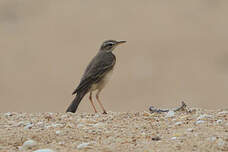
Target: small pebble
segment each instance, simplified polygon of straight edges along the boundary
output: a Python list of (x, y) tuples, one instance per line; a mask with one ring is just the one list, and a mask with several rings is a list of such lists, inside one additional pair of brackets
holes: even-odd
[(178, 138), (176, 137), (172, 137), (171, 140), (176, 140)]
[(221, 115), (228, 114), (228, 111), (222, 111), (217, 113), (219, 114), (217, 115)]
[(24, 142), (22, 146), (22, 149), (28, 149), (33, 147), (37, 145), (37, 142), (33, 140), (28, 140)]
[(10, 112), (8, 112), (3, 115), (7, 117), (8, 116), (12, 116), (12, 113)]
[(193, 132), (193, 128), (188, 128), (187, 131), (189, 132)]
[(45, 123), (41, 122), (38, 122), (37, 125), (43, 125)]
[(221, 138), (219, 138), (217, 143), (219, 147), (220, 146), (221, 147), (225, 145), (224, 139), (223, 141)]
[(56, 127), (60, 127), (64, 125), (61, 124), (57, 124), (53, 123), (51, 126), (55, 128)]
[(64, 145), (66, 143), (63, 141), (58, 142), (59, 145)]
[(58, 135), (62, 132), (59, 130), (57, 130), (56, 133)]
[(167, 118), (174, 117), (175, 113), (174, 111), (170, 110), (166, 115)]
[(28, 124), (23, 128), (26, 129), (31, 129), (34, 125), (30, 123)]
[(105, 124), (101, 122), (99, 122), (95, 124), (92, 126), (99, 128), (104, 127)]
[(80, 123), (77, 125), (77, 128), (81, 128), (85, 126), (84, 125)]
[(162, 139), (158, 136), (154, 136), (156, 137), (152, 137), (153, 142), (154, 141), (158, 141)]
[(174, 124), (179, 126), (184, 123), (182, 122), (177, 122)]
[(222, 119), (221, 121), (220, 119), (216, 121), (217, 124), (221, 124), (222, 123)]
[(50, 149), (40, 149), (33, 151), (34, 152), (56, 152), (54, 150)]
[(195, 124), (196, 124), (199, 125), (197, 124), (202, 124), (206, 121), (200, 120), (198, 120), (198, 122), (197, 120)]
[(77, 149), (82, 149), (87, 147), (91, 144), (89, 142), (87, 143), (82, 143), (77, 146)]
[(212, 142), (214, 142), (217, 138), (213, 136), (211, 137), (209, 137), (208, 140)]
[(212, 118), (212, 116), (207, 114), (202, 114), (204, 115), (200, 115), (197, 119), (198, 120), (200, 120), (208, 118)]

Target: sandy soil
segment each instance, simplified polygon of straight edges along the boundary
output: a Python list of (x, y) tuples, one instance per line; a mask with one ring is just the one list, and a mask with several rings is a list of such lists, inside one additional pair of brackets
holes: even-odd
[(107, 115), (99, 114), (77, 113), (79, 114), (63, 113), (18, 113), (12, 112), (4, 113), (0, 113), (0, 152), (11, 151), (34, 151), (40, 149), (46, 149), (46, 152), (51, 151), (67, 151), (71, 152), (80, 151), (102, 151), (106, 152), (117, 151), (141, 151), (145, 152), (164, 151), (228, 151), (228, 110), (216, 110), (212, 111), (201, 109), (193, 109), (192, 107), (191, 112), (182, 111), (173, 113), (164, 113), (160, 114), (156, 113), (142, 112), (129, 113), (125, 112), (118, 113), (109, 111)]

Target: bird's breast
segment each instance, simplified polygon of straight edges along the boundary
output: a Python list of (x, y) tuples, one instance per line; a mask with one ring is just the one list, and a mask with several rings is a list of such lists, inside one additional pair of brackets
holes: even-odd
[(91, 86), (91, 91), (98, 90), (96, 89), (101, 90), (105, 87), (105, 86), (110, 80), (112, 76), (113, 72), (113, 68), (112, 70), (108, 71), (104, 76), (102, 80), (97, 83), (96, 83)]

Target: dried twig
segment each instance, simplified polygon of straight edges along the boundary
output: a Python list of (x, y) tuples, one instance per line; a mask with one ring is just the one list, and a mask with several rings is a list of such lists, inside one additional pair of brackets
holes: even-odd
[[(153, 106), (150, 106), (149, 109), (150, 112), (153, 113), (159, 113), (171, 111), (169, 109), (158, 109)], [(173, 110), (172, 111), (176, 112), (177, 111), (186, 110), (187, 105), (186, 105), (184, 101), (182, 101), (181, 104), (181, 106)]]

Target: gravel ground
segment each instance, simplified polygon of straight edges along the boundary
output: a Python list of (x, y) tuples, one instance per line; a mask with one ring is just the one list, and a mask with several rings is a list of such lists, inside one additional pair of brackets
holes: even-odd
[(163, 113), (162, 114), (145, 112), (110, 112), (106, 115), (100, 114), (94, 114), (82, 113), (78, 114), (64, 113), (18, 113), (12, 112), (4, 113), (0, 113), (0, 152), (17, 151), (56, 152), (68, 151), (66, 152), (87, 151), (102, 151), (106, 152), (129, 151), (151, 152), (164, 151), (228, 151), (228, 110), (208, 110), (192, 108), (190, 113), (186, 111)]

